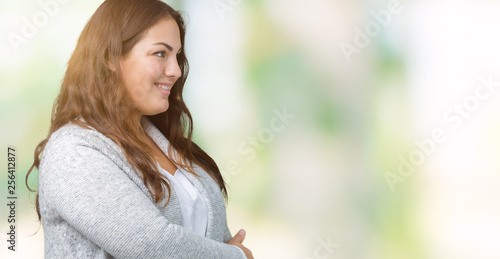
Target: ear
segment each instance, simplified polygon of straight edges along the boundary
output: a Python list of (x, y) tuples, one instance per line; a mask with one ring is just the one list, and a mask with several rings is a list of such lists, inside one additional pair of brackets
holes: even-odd
[(115, 63), (113, 63), (111, 57), (110, 59), (109, 50), (107, 50), (104, 55), (104, 60), (105, 58), (107, 68), (116, 73), (117, 72), (116, 69)]
[(114, 64), (108, 60), (107, 63), (107, 67), (111, 70), (115, 72), (116, 72), (116, 68)]

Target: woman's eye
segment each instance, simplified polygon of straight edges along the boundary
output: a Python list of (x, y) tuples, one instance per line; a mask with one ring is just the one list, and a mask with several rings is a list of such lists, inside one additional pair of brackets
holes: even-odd
[(156, 52), (153, 54), (159, 57), (164, 58), (166, 54), (165, 51), (158, 51), (160, 52)]

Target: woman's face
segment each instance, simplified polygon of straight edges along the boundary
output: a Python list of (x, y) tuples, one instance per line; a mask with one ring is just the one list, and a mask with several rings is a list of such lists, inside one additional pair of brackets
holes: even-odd
[(168, 98), (172, 87), (176, 81), (182, 74), (179, 66), (177, 62), (177, 55), (181, 48), (180, 33), (177, 23), (172, 19), (162, 19), (148, 30), (146, 34), (131, 50), (126, 57), (122, 58), (120, 62), (121, 70), (125, 86), (132, 99), (133, 104), (139, 111), (143, 115), (155, 115), (166, 111), (169, 106)]

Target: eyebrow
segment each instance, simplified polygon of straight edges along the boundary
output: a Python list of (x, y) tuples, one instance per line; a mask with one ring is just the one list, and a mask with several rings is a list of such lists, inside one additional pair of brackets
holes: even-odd
[(166, 47), (169, 51), (173, 51), (173, 47), (172, 47), (169, 45), (163, 42), (158, 42), (153, 44), (154, 45), (162, 45)]

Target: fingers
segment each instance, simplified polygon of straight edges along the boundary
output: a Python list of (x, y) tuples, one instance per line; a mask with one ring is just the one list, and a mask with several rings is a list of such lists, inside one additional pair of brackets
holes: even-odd
[(228, 241), (227, 240), (227, 244), (235, 245), (236, 246), (240, 248), (245, 254), (247, 258), (248, 259), (252, 259), (254, 258), (251, 251), (249, 249), (242, 245), (242, 243), (244, 240), (246, 236), (246, 232), (244, 229), (240, 229), (235, 235), (235, 236)]
[(246, 231), (243, 229), (239, 230), (238, 233), (230, 240), (236, 242), (242, 244), (244, 240), (246, 235)]

